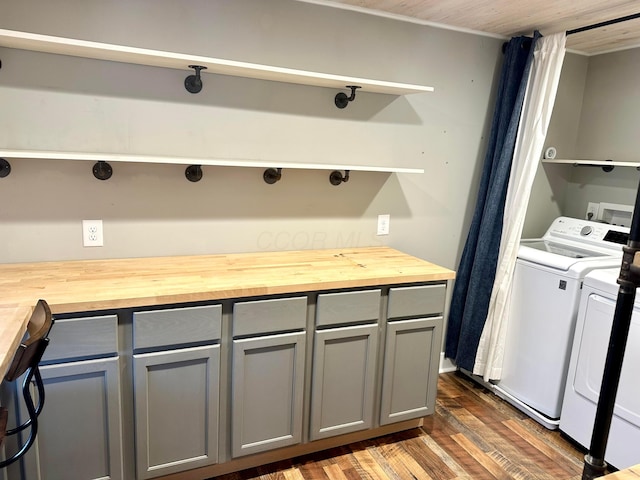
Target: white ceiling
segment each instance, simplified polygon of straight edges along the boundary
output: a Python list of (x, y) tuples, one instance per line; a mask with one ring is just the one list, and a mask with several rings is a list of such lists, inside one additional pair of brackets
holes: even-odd
[[(321, 0), (316, 3), (331, 4), (337, 6), (371, 10), (404, 17), (503, 36), (507, 38), (523, 34), (530, 34), (537, 29), (544, 35), (578, 28), (634, 14), (640, 13), (640, 0), (436, 0)], [(640, 18), (567, 36), (567, 49), (591, 55), (640, 46)]]

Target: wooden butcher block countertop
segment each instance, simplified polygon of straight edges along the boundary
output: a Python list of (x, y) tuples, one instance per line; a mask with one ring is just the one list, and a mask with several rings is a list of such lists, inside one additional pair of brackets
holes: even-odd
[(47, 300), (54, 314), (157, 305), (278, 294), (453, 279), (455, 272), (387, 247), (365, 247), (365, 248), (189, 256), (27, 263), (0, 265), (0, 373), (3, 377), (18, 341), (24, 333), (30, 312), (38, 299)]
[(640, 464), (605, 476), (604, 475), (603, 480), (636, 480), (640, 479)]

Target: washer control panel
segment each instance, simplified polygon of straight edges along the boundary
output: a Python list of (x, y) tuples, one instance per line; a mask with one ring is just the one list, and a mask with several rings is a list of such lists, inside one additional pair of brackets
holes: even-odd
[(558, 217), (548, 229), (543, 238), (547, 240), (568, 240), (596, 247), (609, 248), (619, 250), (621, 245), (626, 245), (630, 228), (568, 217)]

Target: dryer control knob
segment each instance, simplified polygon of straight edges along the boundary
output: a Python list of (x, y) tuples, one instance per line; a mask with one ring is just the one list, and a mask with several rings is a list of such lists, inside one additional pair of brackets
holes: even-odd
[(581, 230), (579, 235), (586, 236), (592, 233), (593, 229), (591, 226), (584, 226)]

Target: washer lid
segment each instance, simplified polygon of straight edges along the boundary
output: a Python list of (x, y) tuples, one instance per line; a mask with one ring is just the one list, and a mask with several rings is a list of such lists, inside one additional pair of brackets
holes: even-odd
[(522, 240), (518, 250), (518, 260), (537, 265), (543, 268), (556, 270), (572, 278), (581, 278), (588, 272), (597, 268), (610, 268), (619, 265), (622, 253), (590, 250), (573, 245), (570, 245), (538, 239), (538, 240)]
[(610, 256), (610, 253), (599, 252), (574, 246), (541, 239), (535, 239), (533, 240), (522, 240), (520, 245), (528, 247), (535, 250), (576, 259), (587, 258), (592, 258)]

